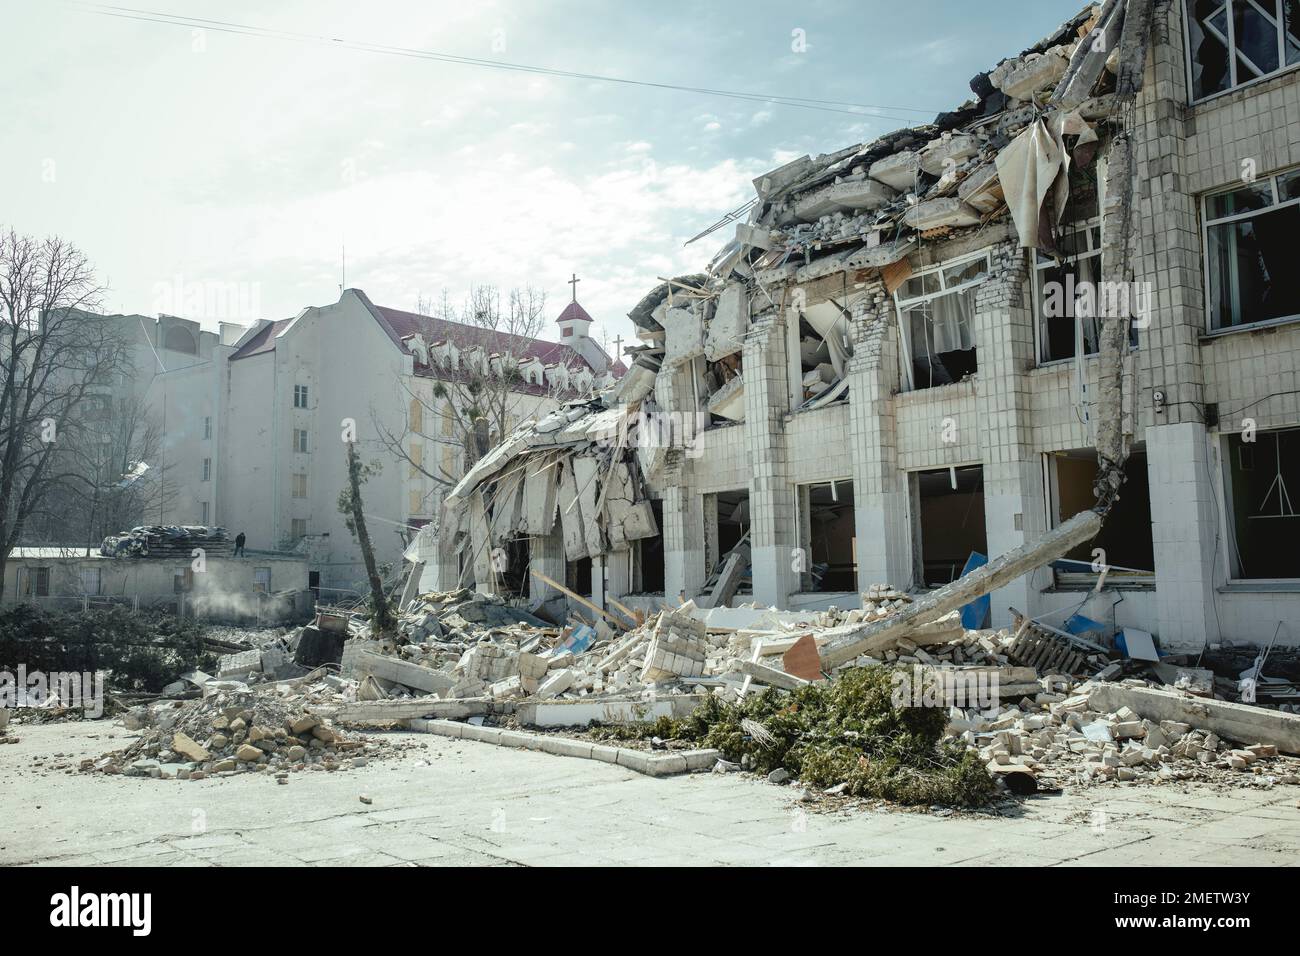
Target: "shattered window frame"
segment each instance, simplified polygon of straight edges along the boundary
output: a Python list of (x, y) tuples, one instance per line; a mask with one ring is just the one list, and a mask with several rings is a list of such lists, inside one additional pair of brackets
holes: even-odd
[[(945, 383), (918, 385), (915, 380), (912, 345), (910, 341), (911, 329), (910, 312), (939, 299), (972, 291), (989, 279), (992, 271), (992, 250), (984, 249), (979, 251), (950, 259), (913, 273), (893, 294), (898, 321), (898, 327), (903, 366), (908, 391), (917, 391), (940, 386)], [(960, 267), (966, 267), (981, 260), (985, 263), (983, 271), (973, 279), (947, 287), (947, 274)], [(904, 289), (914, 281), (922, 280), (936, 274), (939, 284), (937, 290), (910, 297), (903, 296)], [(976, 356), (974, 373), (978, 373), (978, 348), (973, 326), (971, 330), (972, 350)], [(976, 313), (972, 307), (972, 321)]]
[[(1182, 12), (1189, 104), (1193, 105), (1205, 102), (1239, 88), (1300, 68), (1300, 4), (1293, 0), (1184, 0)], [(1223, 47), (1227, 73), (1206, 92), (1198, 66), (1204, 71), (1209, 65), (1196, 60), (1193, 40), (1199, 41), (1196, 50), (1211, 41)], [(1271, 27), (1276, 39), (1276, 48), (1248, 50), (1237, 42), (1238, 29), (1252, 25), (1259, 28)], [(1262, 51), (1275, 59), (1275, 65), (1255, 63)]]
[[(1274, 584), (1293, 585), (1300, 580), (1300, 571), (1295, 576), (1250, 574), (1241, 552), (1242, 528), (1250, 529), (1250, 521), (1300, 519), (1300, 514), (1295, 514), (1297, 501), (1300, 497), (1300, 466), (1296, 465), (1296, 444), (1300, 442), (1300, 428), (1285, 426), (1258, 430), (1253, 442), (1245, 442), (1239, 433), (1220, 434), (1221, 494), (1220, 522), (1228, 545), (1223, 549), (1227, 584), (1258, 587)], [(1252, 496), (1238, 503), (1238, 495), (1251, 495), (1244, 472), (1261, 472)], [(1284, 463), (1279, 467), (1278, 457), (1282, 454), (1282, 438), (1288, 435)], [(1270, 475), (1274, 476), (1261, 499), (1258, 489)], [(1247, 510), (1259, 510), (1258, 514), (1240, 514), (1238, 505)], [(1253, 554), (1250, 560), (1258, 560), (1259, 554)]]
[[(1224, 263), (1238, 287), (1230, 291), (1231, 299), (1220, 299), (1217, 280), (1220, 270), (1216, 268), (1216, 249), (1228, 252), (1243, 236), (1235, 231), (1239, 224), (1248, 223), (1292, 209), (1300, 225), (1300, 166), (1264, 176), (1254, 181), (1205, 194), (1201, 201), (1205, 330), (1207, 335), (1222, 335), (1240, 331), (1300, 321), (1300, 294), (1293, 310), (1273, 317), (1249, 320), (1244, 319), (1245, 310), (1241, 300), (1239, 256), (1230, 258)], [(1234, 208), (1237, 199), (1243, 199), (1249, 207), (1240, 212), (1227, 210), (1230, 203)], [(1222, 320), (1225, 304), (1232, 314), (1228, 322)], [(1217, 239), (1212, 244), (1212, 237), (1227, 234), (1231, 243)], [(1264, 200), (1257, 205), (1251, 200)]]
[(1082, 333), (1082, 317), (1076, 313), (1073, 317), (1074, 335), (1073, 339), (1074, 351), (1068, 356), (1057, 358), (1048, 358), (1046, 352), (1048, 341), (1046, 325), (1047, 317), (1043, 313), (1043, 275), (1051, 270), (1095, 260), (1096, 281), (1100, 281), (1100, 274), (1102, 251), (1102, 219), (1098, 216), (1080, 224), (1068, 233), (1065, 245), (1072, 239), (1081, 235), (1085, 237), (1086, 247), (1072, 255), (1066, 256), (1059, 262), (1037, 250), (1029, 250), (1031, 258), (1032, 296), (1034, 311), (1035, 354), (1038, 368), (1072, 362), (1078, 355), (1078, 346), (1083, 343), (1085, 359), (1099, 354), (1097, 348), (1088, 349), (1089, 342)]
[[(1128, 520), (1124, 516), (1121, 520), (1106, 525), (1102, 535), (1072, 550), (1048, 565), (1051, 576), (1051, 587), (1063, 591), (1095, 590), (1103, 572), (1093, 569), (1100, 558), (1091, 550), (1101, 546), (1106, 549), (1105, 585), (1107, 589), (1156, 590), (1155, 571), (1112, 563), (1116, 553), (1124, 554), (1124, 550), (1107, 543), (1110, 533)], [(1083, 452), (1090, 461), (1095, 457), (1095, 447), (1071, 449), (1055, 449), (1041, 453), (1044, 488), (1044, 514), (1047, 529), (1057, 529), (1073, 515), (1067, 511), (1062, 476), (1060, 471), (1062, 460), (1079, 460)], [(1145, 503), (1136, 505), (1139, 510), (1145, 509), (1148, 524), (1147, 533), (1154, 553), (1154, 532), (1150, 525), (1151, 513), (1150, 485), (1149, 478), (1130, 488), (1121, 499), (1130, 515), (1132, 502), (1139, 499)], [(1131, 476), (1149, 473), (1148, 450), (1144, 442), (1138, 442), (1131, 447), (1127, 474)], [(1086, 487), (1091, 495), (1091, 478)], [(1121, 561), (1132, 560), (1121, 556)]]

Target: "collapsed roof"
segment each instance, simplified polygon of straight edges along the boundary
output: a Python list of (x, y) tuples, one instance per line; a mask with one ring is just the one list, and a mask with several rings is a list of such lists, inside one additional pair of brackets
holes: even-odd
[(847, 398), (847, 363), (852, 354), (851, 311), (865, 296), (851, 291), (810, 304), (794, 292), (798, 285), (838, 274), (871, 272), (890, 293), (911, 275), (907, 259), (921, 241), (973, 235), (993, 222), (1010, 222), (1021, 245), (1058, 256), (1057, 231), (1071, 199), (1071, 171), (1091, 166), (1108, 124), (1115, 121), (1142, 81), (1121, 57), (1122, 42), (1145, 42), (1122, 31), (1129, 16), (1136, 36), (1148, 20), (1152, 0), (1109, 0), (1086, 8), (1037, 45), (971, 80), (973, 99), (925, 124), (814, 158), (803, 156), (758, 178), (749, 215), (704, 273), (663, 280), (628, 313), (642, 344), (629, 348), (630, 370), (615, 387), (519, 430), (467, 473), (445, 502), (455, 515), (469, 506), (469, 524), (462, 514), (459, 529), (479, 538), (476, 555), (509, 534), (548, 534), (554, 526), (557, 492), (569, 560), (620, 547), (620, 541), (657, 533), (643, 488), (666, 458), (643, 413), (654, 408), (666, 377), (689, 371), (687, 395), (672, 389), (672, 411), (694, 412), (707, 428), (744, 419), (743, 348), (750, 326), (777, 309), (798, 312), (803, 392), (797, 407), (811, 408)]

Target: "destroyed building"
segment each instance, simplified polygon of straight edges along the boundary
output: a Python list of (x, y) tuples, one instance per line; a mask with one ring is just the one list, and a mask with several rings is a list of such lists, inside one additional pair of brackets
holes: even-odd
[[(661, 283), (629, 312), (640, 339), (619, 386), (523, 425), (467, 474), (447, 499), (437, 557), (441, 577), (500, 592), (503, 571), (526, 559), (535, 606), (562, 586), (604, 609), (753, 602), (779, 608), (854, 607), (873, 584), (920, 591), (953, 581), (968, 567), (1033, 542), (1096, 501), (1101, 316), (1120, 313), (1132, 322), (1122, 381), (1125, 481), (1098, 537), (992, 593), (987, 612), (993, 626), (1007, 626), (1015, 610), (1058, 623), (1080, 614), (1110, 633), (1124, 627), (1153, 632), (1165, 651), (1194, 652), (1217, 641), (1298, 641), (1300, 562), (1287, 534), (1300, 481), (1300, 394), (1296, 389), (1300, 296), (1281, 259), (1300, 198), (1300, 32), (1290, 3), (1110, 0), (1086, 8), (1050, 36), (971, 80), (972, 98), (928, 124), (790, 163), (754, 180), (755, 199), (722, 226), (735, 232), (703, 272)], [(1150, 44), (1140, 76), (1120, 56), (1121, 43)]]

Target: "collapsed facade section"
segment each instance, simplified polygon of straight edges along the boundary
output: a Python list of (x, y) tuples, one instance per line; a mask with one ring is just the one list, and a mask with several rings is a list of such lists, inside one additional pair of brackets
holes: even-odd
[[(992, 593), (988, 623), (1004, 627), (1015, 610), (1055, 622), (1082, 616), (1109, 634), (1125, 626), (1153, 632), (1166, 649), (1198, 648), (1220, 640), (1267, 642), (1281, 620), (1300, 618), (1299, 580), (1274, 531), (1293, 513), (1289, 488), (1300, 487), (1290, 438), (1300, 415), (1275, 375), (1293, 376), (1300, 335), (1271, 227), (1300, 200), (1300, 135), (1266, 138), (1237, 120), (1228, 101), (1200, 103), (1191, 115), (1183, 2), (1111, 0), (1088, 8), (1034, 47), (972, 80), (973, 98), (932, 123), (814, 158), (803, 156), (757, 179), (749, 213), (704, 272), (660, 283), (629, 314), (641, 341), (627, 351), (631, 369), (617, 387), (521, 430), (461, 483), (448, 501), (461, 515), (461, 537), (444, 549), (493, 553), (498, 528), (513, 528), (510, 483), (540, 481), (556, 490), (558, 518), (545, 531), (530, 523), (532, 569), (563, 582), (565, 560), (592, 560), (589, 600), (603, 609), (750, 602), (779, 607), (853, 607), (874, 584), (922, 591), (949, 582), (974, 565), (1035, 541), (1101, 496), (1113, 512), (1098, 539)], [(1287, 73), (1235, 95), (1300, 130), (1300, 82)], [(1127, 343), (1115, 371), (1101, 368), (1103, 319), (1119, 316)], [(1259, 179), (1242, 190), (1234, 155), (1258, 156)], [(1125, 481), (1096, 449), (1112, 441), (1123, 448)], [(491, 590), (490, 560), (475, 558), (474, 581)], [(1118, 437), (1101, 410), (1118, 402)], [(1148, 57), (1119, 56), (1149, 46)]]

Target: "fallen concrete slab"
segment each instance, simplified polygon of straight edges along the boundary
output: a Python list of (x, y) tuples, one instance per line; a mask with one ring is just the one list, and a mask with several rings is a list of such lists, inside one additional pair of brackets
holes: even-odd
[(642, 774), (656, 777), (711, 770), (721, 756), (721, 751), (709, 749), (679, 751), (661, 753), (614, 747), (583, 740), (475, 725), (446, 720), (417, 720), (410, 721), (410, 728), (415, 731), (521, 749), (527, 749), (556, 755), (598, 760), (618, 765)]
[(354, 724), (386, 724), (417, 718), (463, 719), (467, 717), (506, 713), (513, 709), (513, 702), (495, 702), (487, 698), (474, 698), (462, 700), (438, 700), (434, 699), (390, 700), (363, 702), (341, 706), (334, 714), (334, 720)]
[(683, 694), (650, 701), (640, 700), (588, 700), (522, 701), (516, 707), (517, 720), (525, 726), (552, 727), (586, 726), (592, 723), (611, 724), (624, 724), (651, 721), (664, 716), (676, 719), (689, 715), (705, 699), (703, 694)]
[(447, 693), (456, 682), (448, 675), (438, 671), (391, 657), (383, 656), (363, 650), (357, 657), (356, 666), (359, 674), (363, 676), (368, 675), (387, 680), (418, 690), (441, 695)]
[(1108, 683), (1096, 685), (1088, 691), (1088, 706), (1094, 710), (1112, 712), (1128, 707), (1141, 717), (1154, 721), (1168, 720), (1182, 722), (1244, 744), (1271, 744), (1287, 754), (1300, 754), (1300, 715), (1236, 703), (1206, 699), (1158, 689)]

